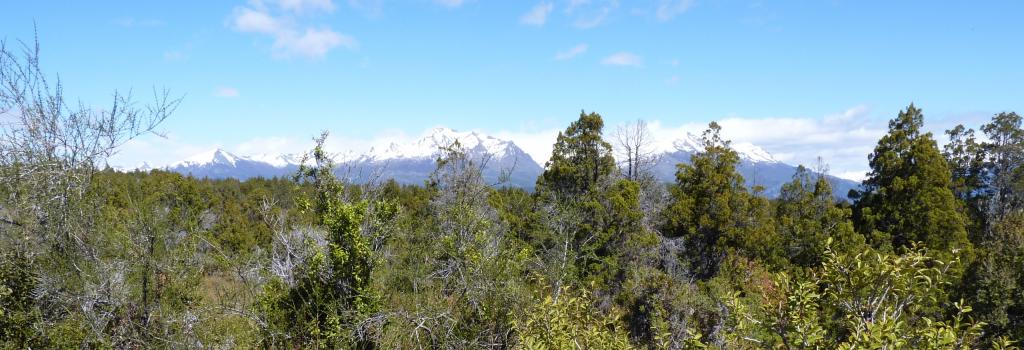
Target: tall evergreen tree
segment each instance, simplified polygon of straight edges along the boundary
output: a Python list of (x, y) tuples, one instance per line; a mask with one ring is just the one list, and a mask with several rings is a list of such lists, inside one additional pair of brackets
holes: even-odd
[(592, 112), (588, 114), (582, 111), (579, 118), (571, 124), (564, 132), (560, 132), (554, 145), (551, 157), (545, 166), (545, 170), (537, 182), (537, 192), (554, 192), (562, 196), (572, 196), (584, 194), (593, 189), (600, 181), (613, 173), (616, 169), (611, 144), (602, 139), (603, 120), (599, 114)]
[(995, 220), (1000, 220), (1010, 213), (1024, 209), (1024, 129), (1022, 129), (1022, 117), (1013, 112), (997, 114), (990, 123), (983, 125), (981, 129), (990, 141), (985, 146), (988, 156), (987, 169), (990, 182), (990, 193), (992, 197), (988, 206), (990, 219)]
[(861, 192), (855, 194), (855, 206), (859, 230), (870, 238), (871, 243), (877, 247), (909, 247), (915, 242), (923, 242), (929, 248), (948, 252), (957, 249), (969, 252), (972, 246), (968, 240), (963, 217), (957, 209), (957, 203), (952, 191), (951, 173), (931, 134), (921, 132), (923, 117), (921, 111), (912, 104), (889, 122), (889, 133), (880, 139), (873, 153), (869, 156), (870, 172)]
[(955, 196), (961, 203), (964, 214), (967, 219), (968, 235), (974, 243), (980, 242), (987, 229), (987, 205), (990, 197), (988, 188), (985, 145), (977, 141), (973, 129), (966, 128), (962, 125), (958, 125), (952, 129), (945, 131), (950, 140), (944, 147), (943, 153), (946, 158), (951, 171), (952, 190)]
[[(974, 146), (980, 155), (972, 158), (971, 169), (979, 168), (976, 181), (964, 181), (964, 191), (971, 195), (965, 202), (976, 222), (972, 227), (972, 239), (979, 248), (978, 258), (968, 269), (963, 290), (965, 298), (978, 310), (978, 319), (986, 323), (986, 337), (1004, 334), (1016, 339), (1024, 339), (1024, 273), (1024, 196), (1024, 131), (1021, 127), (1021, 117), (1014, 112), (996, 114), (992, 120), (981, 127), (987, 140)], [(950, 144), (958, 144), (954, 138)]]
[(562, 284), (563, 276), (569, 277), (568, 282), (599, 279), (606, 283), (607, 276), (614, 274), (607, 271), (614, 268), (616, 251), (611, 247), (622, 237), (615, 237), (621, 233), (609, 212), (608, 189), (613, 183), (617, 169), (610, 144), (602, 138), (603, 120), (599, 114), (581, 112), (580, 117), (558, 136), (550, 159), (546, 164), (544, 173), (537, 180), (536, 203), (543, 213), (541, 220), (546, 222), (547, 229), (539, 232), (540, 236), (535, 238), (535, 243), (548, 253), (548, 262), (555, 274), (548, 278), (557, 278), (555, 292), (559, 291)]
[(850, 218), (851, 214), (850, 209), (837, 206), (834, 202), (831, 185), (822, 173), (814, 173), (803, 166), (799, 166), (791, 182), (784, 184), (781, 189), (776, 212), (776, 218), (785, 256), (794, 265), (807, 268), (819, 266), (824, 259), (829, 238), (833, 240), (832, 249), (842, 252), (850, 252), (860, 249), (864, 238), (855, 232)]
[(672, 202), (664, 211), (664, 226), (662, 232), (669, 237), (685, 237), (691, 271), (700, 278), (709, 278), (717, 272), (718, 266), (725, 256), (724, 240), (741, 236), (743, 216), (747, 214), (748, 196), (743, 177), (739, 174), (736, 168), (739, 162), (738, 154), (729, 147), (729, 141), (723, 140), (720, 135), (720, 126), (713, 121), (702, 135), (703, 149), (692, 156), (690, 164), (677, 164), (676, 183), (671, 189)]

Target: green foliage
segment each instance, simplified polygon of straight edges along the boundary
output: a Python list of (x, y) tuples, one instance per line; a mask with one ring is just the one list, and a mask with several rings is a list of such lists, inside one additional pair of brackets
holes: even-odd
[(953, 305), (955, 312), (949, 320), (937, 321), (932, 310), (944, 299), (935, 295), (943, 289), (936, 286), (948, 283), (946, 269), (957, 261), (941, 261), (929, 256), (924, 249), (915, 248), (902, 255), (892, 255), (869, 249), (857, 255), (839, 254), (829, 248), (823, 263), (812, 278), (800, 280), (783, 273), (774, 274), (771, 284), (753, 293), (732, 292), (725, 300), (730, 312), (726, 325), (725, 344), (727, 348), (828, 348), (851, 349), (871, 348), (920, 349), (968, 349), (976, 346), (983, 325), (970, 320), (967, 316), (973, 309), (961, 301)]
[[(161, 171), (121, 173), (108, 170), (90, 173), (63, 202), (40, 195), (58, 193), (38, 180), (3, 177), (0, 196), (0, 348), (531, 348), (587, 349), (828, 348), (1017, 349), (1024, 332), (1024, 216), (1020, 202), (1021, 118), (1004, 112), (982, 127), (986, 141), (975, 140), (970, 130), (954, 128), (943, 160), (929, 134), (921, 134), (921, 112), (912, 107), (897, 117), (871, 157), (873, 172), (853, 209), (835, 201), (826, 177), (801, 167), (775, 200), (764, 198), (762, 188), (747, 189), (736, 169), (739, 159), (714, 123), (704, 135), (704, 150), (680, 167), (672, 186), (626, 180), (616, 171), (599, 114), (584, 114), (561, 135), (535, 193), (513, 188), (492, 188), (482, 180), (482, 160), (469, 156), (458, 143), (443, 148), (435, 171), (424, 186), (343, 183), (319, 143), (308, 166), (292, 179), (198, 179)], [(18, 174), (19, 165), (0, 165), (0, 174)]]
[(40, 311), (32, 294), (37, 285), (37, 278), (33, 273), (31, 263), (21, 252), (5, 252), (0, 255), (0, 347), (7, 349), (38, 347), (41, 336), (37, 328), (42, 318)]
[(580, 118), (560, 134), (554, 146), (551, 159), (547, 163), (544, 172), (538, 179), (534, 202), (537, 208), (536, 229), (531, 230), (530, 242), (542, 256), (544, 267), (542, 273), (557, 286), (593, 281), (603, 288), (609, 287), (618, 273), (620, 248), (630, 232), (634, 232), (642, 215), (638, 211), (638, 186), (630, 181), (618, 181), (613, 178), (618, 175), (610, 144), (602, 138), (603, 119), (596, 113), (581, 113)]
[(553, 147), (552, 155), (545, 166), (545, 170), (537, 182), (537, 192), (542, 193), (552, 192), (561, 196), (574, 196), (586, 194), (596, 187), (602, 179), (613, 173), (616, 169), (611, 144), (602, 139), (602, 131), (604, 123), (600, 115), (596, 113), (587, 114), (581, 111), (579, 119), (571, 124), (564, 132), (560, 132)]
[(335, 179), (331, 162), (322, 148), (326, 133), (318, 140), (313, 156), (314, 166), (301, 168), (299, 180), (307, 181), (314, 191), (312, 200), (304, 199), (299, 207), (312, 211), (318, 219), (318, 224), (326, 230), (326, 245), (310, 247), (313, 252), (302, 264), (291, 282), (276, 279), (267, 285), (260, 306), (267, 315), (272, 331), (284, 332), (285, 336), (279, 338), (275, 335), (269, 336), (267, 345), (286, 345), (325, 348), (369, 346), (366, 340), (354, 332), (355, 326), (378, 309), (378, 298), (370, 283), (373, 256), (368, 239), (364, 237), (360, 228), (367, 210), (367, 203), (363, 201), (351, 203), (344, 200), (343, 185)]
[(859, 230), (869, 238), (870, 243), (882, 249), (908, 247), (917, 242), (922, 242), (932, 249), (949, 252), (960, 250), (969, 257), (972, 246), (968, 240), (963, 217), (957, 209), (958, 205), (952, 192), (951, 173), (930, 133), (920, 133), (924, 118), (920, 110), (912, 105), (889, 122), (889, 132), (880, 139), (874, 151), (869, 157), (871, 171), (864, 183), (864, 190), (857, 194), (855, 206)]
[(1003, 113), (995, 115), (991, 122), (980, 127), (989, 140), (985, 145), (988, 157), (986, 168), (987, 173), (991, 178), (988, 191), (991, 198), (989, 209), (996, 219), (1000, 219), (1004, 216), (1019, 210), (1024, 210), (1024, 154), (1024, 130), (1022, 126), (1023, 118), (1015, 112)]
[(964, 287), (965, 293), (977, 311), (979, 319), (987, 322), (986, 332), (993, 335), (1000, 334), (1009, 336), (1013, 339), (1024, 339), (1024, 267), (1024, 216), (1024, 212), (1018, 212), (996, 224), (993, 229), (994, 237), (982, 245), (981, 253), (965, 279)]
[(974, 135), (974, 130), (967, 129), (960, 124), (952, 129), (945, 132), (950, 140), (944, 147), (943, 155), (945, 156), (951, 171), (951, 182), (954, 195), (962, 204), (962, 210), (967, 219), (968, 233), (972, 241), (976, 243), (981, 240), (988, 225), (987, 208), (989, 193), (985, 190), (987, 171), (985, 145), (977, 141)]
[(850, 220), (851, 210), (835, 205), (831, 186), (824, 175), (819, 173), (815, 175), (801, 165), (790, 182), (782, 186), (775, 215), (784, 256), (792, 264), (798, 267), (806, 268), (818, 266), (824, 260), (827, 240), (832, 239), (832, 249), (843, 252), (861, 251), (864, 241), (863, 236), (856, 233)]
[(525, 320), (515, 320), (513, 326), (518, 336), (518, 349), (632, 349), (633, 347), (617, 319), (618, 312), (604, 313), (594, 308), (591, 299), (584, 293), (577, 293), (569, 289), (564, 289), (558, 297), (546, 296), (542, 302), (525, 311)]
[(729, 251), (734, 250), (746, 255), (770, 258), (777, 256), (772, 250), (780, 246), (772, 221), (770, 209), (766, 201), (748, 192), (743, 179), (736, 169), (740, 158), (720, 136), (720, 125), (712, 122), (702, 136), (703, 149), (692, 156), (690, 164), (679, 164), (675, 184), (671, 189), (672, 201), (662, 214), (665, 222), (662, 233), (669, 237), (683, 237), (690, 252), (688, 262), (693, 274), (702, 279), (710, 278), (717, 273), (718, 267)]

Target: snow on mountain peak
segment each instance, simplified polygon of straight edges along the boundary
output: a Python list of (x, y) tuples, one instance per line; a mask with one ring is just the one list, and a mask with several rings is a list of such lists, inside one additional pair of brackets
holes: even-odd
[(212, 150), (197, 154), (179, 162), (168, 165), (167, 168), (186, 167), (192, 167), (215, 164), (231, 166), (235, 166), (238, 161), (246, 161), (264, 163), (273, 167), (282, 168), (292, 165), (297, 165), (301, 162), (302, 154), (261, 154), (249, 156), (238, 156), (219, 148)]
[(769, 152), (758, 146), (748, 143), (734, 143), (730, 147), (737, 152), (740, 156), (742, 158), (756, 162), (765, 162), (774, 163), (779, 162)]
[(676, 140), (672, 142), (673, 147), (677, 150), (688, 152), (695, 152), (704, 148), (699, 137), (691, 133), (687, 132), (685, 137)]
[(458, 141), (462, 147), (468, 151), (486, 153), (496, 157), (504, 157), (511, 143), (488, 135), (482, 135), (476, 131), (462, 132), (443, 127), (438, 127), (432, 129), (421, 138), (409, 143), (403, 143), (391, 142), (388, 147), (383, 149), (371, 148), (366, 157), (375, 160), (402, 159), (432, 157), (436, 156), (440, 148)]
[[(779, 163), (769, 152), (758, 146), (747, 142), (741, 142), (739, 143), (731, 143), (730, 148), (737, 152), (740, 158), (754, 162), (758, 162)], [(685, 136), (672, 142), (672, 149), (661, 150), (664, 152), (671, 152), (680, 151), (690, 153), (697, 152), (704, 149), (701, 139), (697, 136), (688, 132)]]
[(283, 168), (292, 165), (299, 165), (302, 160), (302, 154), (278, 154), (267, 153), (256, 155), (241, 158), (252, 161), (265, 163), (277, 168)]
[(236, 162), (239, 158), (236, 156), (222, 149), (219, 148), (201, 153), (188, 158), (183, 161), (172, 164), (168, 167), (189, 166), (194, 166), (210, 164), (222, 164), (234, 166)]

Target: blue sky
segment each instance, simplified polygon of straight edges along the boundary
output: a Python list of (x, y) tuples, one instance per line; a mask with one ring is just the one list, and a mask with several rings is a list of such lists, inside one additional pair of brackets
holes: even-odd
[(30, 40), (36, 25), (46, 71), (59, 73), (69, 94), (101, 107), (113, 91), (132, 89), (142, 98), (155, 86), (186, 96), (177, 113), (161, 127), (169, 139), (147, 137), (127, 146), (118, 162), (165, 162), (215, 146), (239, 152), (293, 151), (307, 146), (309, 137), (330, 128), (338, 148), (358, 148), (383, 140), (413, 137), (436, 125), (514, 138), (538, 159), (554, 133), (576, 118), (581, 109), (599, 111), (610, 126), (636, 119), (651, 120), (666, 138), (684, 130), (697, 130), (711, 120), (726, 120), (726, 135), (740, 141), (753, 142), (793, 164), (823, 156), (836, 173), (853, 178), (866, 167), (866, 154), (891, 118), (911, 101), (924, 108), (929, 128), (938, 132), (958, 122), (976, 126), (992, 114), (1004, 110), (1024, 111), (1024, 27), (1018, 23), (1024, 1), (777, 1), (669, 0), (629, 1), (601, 0), (499, 1), (477, 0), (245, 0), (237, 1), (116, 2), (20, 1), (6, 3), (0, 13), (0, 36), (9, 40)]

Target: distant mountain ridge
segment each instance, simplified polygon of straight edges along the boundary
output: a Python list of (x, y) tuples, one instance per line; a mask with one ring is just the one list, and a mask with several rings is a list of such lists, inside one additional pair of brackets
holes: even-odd
[[(798, 167), (781, 162), (764, 149), (749, 143), (734, 143), (729, 146), (738, 153), (740, 160), (737, 169), (744, 179), (748, 188), (756, 186), (763, 186), (765, 196), (772, 198), (777, 197), (780, 193), (782, 185), (791, 181)], [(678, 163), (689, 163), (692, 155), (704, 149), (698, 137), (688, 132), (683, 138), (674, 141), (671, 148), (665, 148), (658, 151), (655, 156), (656, 161), (652, 168), (655, 178), (665, 182), (674, 182)], [(832, 186), (833, 196), (839, 199), (847, 199), (849, 190), (859, 188), (860, 184), (854, 181), (827, 175), (827, 179)]]
[[(543, 166), (513, 142), (475, 132), (461, 132), (446, 128), (433, 128), (423, 137), (408, 143), (391, 143), (387, 147), (373, 148), (363, 154), (339, 153), (334, 155), (338, 176), (359, 183), (378, 180), (393, 179), (400, 183), (422, 185), (436, 167), (436, 161), (441, 154), (440, 148), (457, 141), (470, 157), (486, 165), (483, 170), (485, 180), (492, 184), (533, 190), (537, 178), (543, 171)], [(163, 167), (162, 169), (200, 178), (234, 178), (242, 180), (255, 177), (286, 177), (295, 174), (303, 159), (303, 154), (270, 154), (239, 156), (221, 149), (215, 149)], [(765, 150), (750, 143), (736, 143), (731, 145), (741, 158), (738, 170), (750, 187), (757, 185), (764, 186), (766, 195), (770, 197), (778, 196), (781, 185), (791, 180), (797, 168), (778, 160)], [(702, 149), (699, 139), (690, 133), (655, 152), (657, 162), (651, 167), (656, 178), (665, 182), (674, 182), (677, 163), (688, 163), (692, 155)], [(860, 185), (853, 181), (829, 176), (836, 198), (846, 198), (847, 192)], [(143, 171), (152, 169), (147, 163), (133, 169)]]

